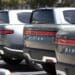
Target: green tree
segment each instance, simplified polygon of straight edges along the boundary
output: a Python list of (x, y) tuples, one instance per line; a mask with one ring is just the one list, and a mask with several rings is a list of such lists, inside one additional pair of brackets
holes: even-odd
[(75, 6), (75, 1), (73, 0), (62, 0), (62, 3), (56, 5), (59, 7), (59, 6), (64, 7), (68, 7)]
[[(21, 1), (21, 2), (25, 0), (2, 0), (2, 2), (0, 2), (1, 3), (3, 4), (1, 5), (2, 7), (1, 8), (7, 8), (8, 6), (9, 8), (18, 8), (19, 5), (19, 1)], [(1, 1), (1, 0), (0, 0)], [(22, 3), (21, 3), (22, 4)]]
[(10, 2), (10, 6), (13, 8), (18, 8), (18, 0), (11, 0)]
[(0, 11), (2, 8), (2, 0), (0, 0)]
[(30, 3), (31, 8), (43, 7), (48, 6), (53, 6), (54, 4), (57, 0), (29, 0), (29, 5)]

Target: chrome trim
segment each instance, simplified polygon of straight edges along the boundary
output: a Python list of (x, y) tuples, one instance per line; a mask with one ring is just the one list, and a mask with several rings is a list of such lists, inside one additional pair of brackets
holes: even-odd
[(0, 54), (3, 55), (4, 55), (4, 51), (0, 49)]
[(67, 75), (66, 72), (60, 70), (56, 70), (57, 75)]
[(47, 61), (45, 60), (52, 60), (54, 62), (52, 63), (57, 63), (56, 57), (55, 59), (54, 57), (43, 56), (42, 61), (45, 62)]
[(6, 47), (3, 48), (6, 49), (10, 51), (16, 52), (20, 52), (23, 53), (23, 50), (15, 49), (13, 49)]

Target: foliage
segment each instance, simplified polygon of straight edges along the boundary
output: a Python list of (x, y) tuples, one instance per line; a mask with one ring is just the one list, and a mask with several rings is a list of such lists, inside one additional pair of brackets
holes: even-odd
[(0, 0), (0, 10), (2, 7), (2, 1)]
[[(22, 8), (28, 6), (29, 4), (30, 8), (46, 7), (50, 7), (56, 6), (60, 7), (58, 6), (63, 7), (75, 6), (75, 1), (73, 0), (61, 0), (62, 2), (58, 4), (58, 1), (60, 0), (0, 0), (0, 9), (6, 9), (4, 8), (14, 9), (18, 9), (20, 6)], [(73, 1), (74, 1), (74, 2), (73, 3)]]
[(32, 0), (30, 2), (30, 6), (33, 8), (42, 7), (49, 6), (47, 7), (53, 6), (56, 1), (57, 0)]
[(62, 3), (61, 3), (56, 6), (63, 7), (74, 7), (75, 5), (75, 0), (62, 0)]

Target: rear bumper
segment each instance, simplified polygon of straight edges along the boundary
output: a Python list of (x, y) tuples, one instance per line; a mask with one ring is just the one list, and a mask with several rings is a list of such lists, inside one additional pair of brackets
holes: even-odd
[[(6, 56), (11, 58), (12, 57), (19, 58), (23, 58), (23, 50), (12, 49), (7, 47), (3, 47), (3, 49), (1, 51), (4, 53), (0, 55)], [(0, 53), (1, 53), (1, 52), (0, 51)]]

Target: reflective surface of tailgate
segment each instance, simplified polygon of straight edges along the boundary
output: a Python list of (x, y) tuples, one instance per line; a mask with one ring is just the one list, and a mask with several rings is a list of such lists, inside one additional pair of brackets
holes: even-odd
[(55, 40), (56, 30), (54, 29), (38, 28), (39, 27), (35, 28), (25, 28), (24, 31), (24, 46), (27, 47), (31, 48), (44, 49), (51, 50), (55, 50), (55, 46), (54, 43), (55, 45)]

